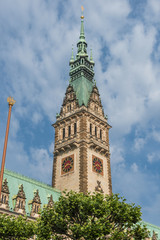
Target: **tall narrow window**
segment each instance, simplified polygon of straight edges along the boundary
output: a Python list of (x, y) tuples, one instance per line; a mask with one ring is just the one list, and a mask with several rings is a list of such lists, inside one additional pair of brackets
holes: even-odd
[(102, 139), (102, 130), (100, 128), (100, 139)]
[(77, 123), (74, 123), (74, 134), (78, 133), (77, 132)]
[(65, 137), (65, 128), (63, 128), (63, 140)]
[(92, 134), (92, 124), (90, 124), (90, 134)]
[(95, 135), (97, 138), (97, 127), (95, 127)]
[(68, 126), (68, 135), (70, 138), (71, 132), (71, 126)]

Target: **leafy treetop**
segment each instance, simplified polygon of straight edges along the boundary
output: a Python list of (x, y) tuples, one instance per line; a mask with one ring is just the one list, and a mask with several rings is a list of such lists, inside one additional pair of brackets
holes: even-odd
[(67, 193), (60, 197), (59, 201), (55, 203), (53, 208), (46, 208), (42, 211), (40, 219), (38, 221), (38, 228), (37, 235), (39, 240), (46, 239), (55, 239), (60, 240), (64, 239), (83, 240), (101, 240), (99, 239), (122, 240), (120, 239), (127, 240), (133, 237), (137, 240), (144, 239), (148, 236), (148, 233), (146, 227), (140, 224), (141, 218), (141, 209), (139, 206), (135, 206), (135, 204), (128, 204), (125, 199), (116, 194), (111, 196), (98, 193), (93, 194), (89, 194), (77, 193), (72, 191)]

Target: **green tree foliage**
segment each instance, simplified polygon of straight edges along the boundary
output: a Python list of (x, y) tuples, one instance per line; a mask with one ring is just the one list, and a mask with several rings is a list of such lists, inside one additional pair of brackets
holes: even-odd
[(38, 230), (37, 235), (39, 240), (46, 239), (55, 239), (60, 240), (69, 238), (75, 240), (77, 239), (82, 240), (98, 240), (102, 239), (119, 240), (127, 240), (133, 237), (137, 240), (143, 239), (148, 236), (147, 229), (139, 223), (141, 220), (141, 212), (140, 207), (133, 204), (128, 204), (125, 199), (120, 197), (117, 195), (108, 196), (110, 195), (103, 196), (105, 195), (99, 193), (91, 194), (76, 193), (71, 191), (63, 196), (61, 196), (58, 202), (56, 202), (53, 208), (46, 208), (42, 211), (40, 219), (38, 221)]
[(27, 239), (33, 236), (35, 232), (36, 224), (36, 223), (32, 221), (28, 221), (26, 217), (19, 216), (17, 217), (12, 216), (8, 216), (4, 214), (0, 214), (0, 240), (10, 240), (14, 239), (23, 240)]

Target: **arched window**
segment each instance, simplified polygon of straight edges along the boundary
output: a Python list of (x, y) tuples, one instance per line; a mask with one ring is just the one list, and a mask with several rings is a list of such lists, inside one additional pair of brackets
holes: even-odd
[(68, 137), (70, 137), (71, 133), (71, 126), (68, 126)]
[(65, 128), (63, 128), (63, 140), (65, 137)]
[(77, 132), (77, 123), (74, 123), (74, 134), (78, 133)]
[(90, 124), (90, 134), (92, 134), (92, 124)]
[(97, 127), (95, 127), (95, 135), (97, 138)]
[(102, 130), (100, 128), (100, 139), (102, 139)]

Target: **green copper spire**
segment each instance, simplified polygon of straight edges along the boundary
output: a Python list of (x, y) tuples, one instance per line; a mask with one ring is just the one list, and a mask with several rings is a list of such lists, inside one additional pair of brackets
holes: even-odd
[(79, 36), (80, 41), (85, 41), (85, 37), (84, 28), (84, 19), (83, 21), (84, 17), (82, 19), (82, 15), (81, 17), (81, 25), (80, 34), (80, 38)]
[(91, 93), (94, 85), (94, 80), (93, 82), (94, 76), (94, 63), (93, 58), (91, 52), (90, 60), (89, 60), (87, 52), (87, 44), (85, 38), (84, 28), (84, 24), (83, 7), (82, 9), (81, 22), (80, 35), (79, 40), (77, 44), (77, 53), (76, 58), (74, 61), (73, 52), (72, 54), (70, 62), (70, 71), (69, 76), (70, 74), (70, 79), (69, 83), (73, 86), (74, 91), (75, 91), (79, 106), (85, 105), (87, 107), (90, 96)]
[(84, 11), (83, 7), (81, 7), (82, 9), (81, 22), (80, 35), (79, 40), (77, 44), (78, 50), (77, 57), (78, 59), (80, 55), (87, 55), (88, 57), (87, 52), (87, 44), (85, 39), (84, 26), (84, 20), (83, 11)]

